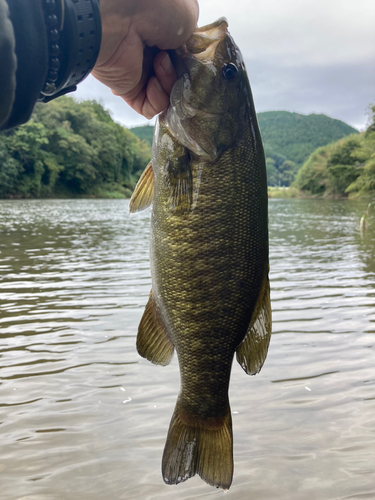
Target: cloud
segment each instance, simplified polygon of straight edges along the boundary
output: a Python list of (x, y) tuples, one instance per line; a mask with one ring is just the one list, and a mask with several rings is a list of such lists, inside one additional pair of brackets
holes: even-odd
[(306, 113), (323, 113), (342, 120), (358, 128), (364, 128), (366, 121), (365, 110), (369, 103), (375, 101), (375, 51), (374, 34), (375, 2), (371, 0), (263, 0), (238, 0), (230, 6), (227, 0), (205, 0), (200, 2), (201, 8), (200, 25), (210, 22), (219, 14), (228, 17), (229, 30), (240, 48), (246, 62), (257, 110), (285, 110)]
[[(303, 113), (323, 113), (342, 120), (358, 128), (364, 128), (366, 121), (365, 110), (369, 103), (375, 101), (375, 53), (374, 32), (375, 0), (237, 0), (233, 3), (228, 0), (200, 0), (200, 26), (209, 23), (221, 16), (226, 16), (229, 22), (229, 30), (240, 48), (245, 59), (253, 91), (257, 111), (272, 110), (285, 110)], [(74, 97), (81, 99), (93, 99), (102, 100), (103, 104), (112, 111), (113, 119), (128, 126), (147, 123), (147, 119), (138, 115), (119, 98), (90, 75), (80, 86)]]
[(248, 72), (257, 112), (272, 110), (287, 110), (305, 114), (314, 113), (322, 113), (334, 118), (342, 120), (359, 129), (364, 128), (366, 121), (365, 111), (368, 104), (375, 99), (374, 85), (372, 83), (374, 79), (374, 69), (365, 65), (358, 64), (316, 65), (285, 66), (279, 63), (269, 64), (268, 62), (249, 59), (245, 61)]
[(375, 49), (373, 41), (375, 6), (373, 0), (238, 0), (232, 5), (226, 0), (203, 0), (201, 4), (200, 24), (210, 21), (217, 17), (216, 12), (227, 17), (229, 22), (229, 30), (245, 55), (256, 55), (260, 57), (282, 58), (284, 62), (297, 63), (304, 59), (313, 64), (327, 62), (336, 63), (366, 61), (373, 60)]
[(70, 95), (79, 100), (96, 100), (102, 103), (104, 107), (110, 110), (113, 119), (125, 126), (129, 127), (137, 125), (142, 125), (148, 122), (146, 118), (138, 114), (119, 97), (112, 94), (111, 90), (97, 80), (90, 74), (82, 83), (78, 85), (77, 91)]

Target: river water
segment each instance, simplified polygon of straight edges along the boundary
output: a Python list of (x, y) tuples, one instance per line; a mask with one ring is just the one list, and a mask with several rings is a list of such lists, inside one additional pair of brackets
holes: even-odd
[[(221, 498), (223, 494), (196, 477), (175, 487), (163, 484), (160, 469), (162, 450), (180, 384), (176, 357), (168, 367), (155, 366), (138, 356), (135, 347), (135, 335), (151, 286), (148, 258), (149, 211), (129, 217), (128, 202), (124, 200), (0, 201), (0, 500), (127, 500), (196, 499)], [(224, 497), (229, 500), (302, 500), (375, 499), (375, 234), (363, 238), (359, 235), (359, 220), (367, 205), (361, 202), (310, 200), (270, 200), (270, 240), (273, 331), (268, 358), (260, 374), (249, 378), (234, 361), (230, 395), (233, 418), (235, 471), (232, 487)]]

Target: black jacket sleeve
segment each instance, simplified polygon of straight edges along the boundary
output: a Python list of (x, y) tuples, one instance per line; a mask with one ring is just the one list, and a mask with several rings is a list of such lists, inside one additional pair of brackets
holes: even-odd
[[(65, 93), (76, 89), (76, 85), (88, 75), (94, 65), (100, 49), (101, 33), (99, 4), (97, 0), (0, 0), (0, 130), (5, 130), (26, 122), (30, 117), (37, 100), (47, 101)], [(55, 15), (60, 13), (60, 19)]]
[(17, 61), (15, 53), (15, 38), (12, 24), (9, 18), (9, 11), (8, 6), (5, 0), (0, 0), (0, 127), (6, 122), (11, 112), (15, 98), (16, 74)]
[[(10, 128), (25, 122), (29, 119), (46, 77), (48, 62), (48, 46), (42, 5), (40, 0), (8, 0), (8, 20), (12, 25), (15, 42), (13, 57), (16, 61), (15, 82), (14, 94), (9, 96), (8, 104), (12, 99), (13, 103), (10, 114), (7, 120), (3, 123), (1, 128)], [(3, 73), (14, 72), (14, 68), (8, 66)], [(3, 4), (5, 0), (0, 0)]]

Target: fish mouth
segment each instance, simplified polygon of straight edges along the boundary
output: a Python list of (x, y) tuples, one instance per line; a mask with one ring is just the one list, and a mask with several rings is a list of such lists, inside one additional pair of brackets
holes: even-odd
[(221, 113), (210, 112), (195, 108), (189, 103), (190, 91), (190, 67), (198, 62), (209, 64), (214, 60), (216, 50), (220, 42), (225, 38), (228, 33), (228, 21), (224, 16), (213, 23), (196, 29), (185, 45), (175, 51), (178, 56), (177, 60), (174, 61), (179, 79), (178, 79), (173, 88), (171, 96), (171, 105), (180, 118), (191, 118), (196, 116), (200, 116), (208, 118), (213, 117)]
[[(224, 17), (222, 17), (213, 23), (196, 29), (193, 34), (184, 45), (174, 51), (170, 51), (170, 55), (176, 68), (179, 77), (183, 74), (181, 62), (187, 59), (197, 60), (201, 62), (208, 61), (206, 62), (213, 61), (218, 44), (223, 40), (228, 33), (228, 20)], [(175, 58), (175, 54), (177, 54), (177, 59)]]
[(200, 102), (191, 86), (191, 80), (190, 73), (195, 71), (199, 65), (208, 65), (215, 74), (216, 69), (213, 63), (218, 45), (224, 40), (228, 33), (228, 23), (226, 18), (220, 18), (215, 22), (197, 29), (189, 39), (186, 44), (171, 54), (179, 78), (174, 85), (170, 97), (170, 104), (166, 114), (166, 124), (173, 135), (186, 147), (198, 156), (211, 160), (215, 159), (217, 155), (217, 149), (208, 136), (200, 137), (194, 130), (194, 125), (191, 121), (192, 118), (204, 119), (212, 122), (218, 120), (224, 111), (209, 109)]
[(194, 58), (198, 60), (198, 61), (213, 60), (217, 46), (224, 39), (228, 32), (228, 22), (225, 17), (221, 17), (215, 22), (197, 29), (189, 39), (186, 44), (186, 48), (189, 53), (194, 55)]

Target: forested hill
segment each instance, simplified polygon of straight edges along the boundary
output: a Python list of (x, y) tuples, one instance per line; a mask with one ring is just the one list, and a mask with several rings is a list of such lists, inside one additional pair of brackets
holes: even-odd
[(314, 151), (298, 172), (294, 186), (308, 195), (318, 196), (341, 197), (345, 196), (358, 197), (370, 197), (375, 195), (375, 105), (371, 105), (369, 111), (370, 124), (365, 132), (343, 138), (335, 142), (319, 148)]
[[(346, 136), (353, 134), (358, 134), (358, 130), (339, 120), (331, 118), (322, 114), (315, 114), (305, 115), (283, 111), (270, 111), (268, 112), (262, 112), (257, 114), (259, 124), (264, 144), (267, 151), (283, 156), (297, 165), (300, 166), (316, 148), (336, 141)], [(130, 129), (136, 136), (152, 145), (154, 127), (149, 125), (134, 127)]]
[[(63, 96), (46, 105), (37, 105), (30, 121), (24, 125), (0, 134), (0, 198), (59, 197), (89, 196), (106, 197), (129, 197), (136, 182), (151, 157), (153, 126), (136, 127), (129, 130), (113, 121), (108, 111), (95, 101), (76, 102), (73, 98)], [(269, 186), (289, 186), (293, 181), (301, 165), (317, 147), (325, 146), (350, 134), (359, 134), (356, 130), (342, 122), (323, 115), (303, 115), (281, 111), (258, 113), (259, 121), (265, 147), (268, 182)]]
[(139, 139), (127, 129), (114, 122), (108, 111), (95, 101), (76, 102), (73, 98), (63, 96), (47, 104), (37, 104), (31, 119), (26, 124), (0, 134), (0, 198), (61, 197), (89, 196), (106, 197), (129, 197), (140, 175), (151, 157), (151, 150), (148, 143)]
[(358, 130), (339, 120), (331, 118), (323, 114), (315, 114), (305, 115), (283, 111), (270, 111), (258, 113), (257, 117), (265, 147), (274, 153), (285, 157), (300, 167), (303, 163), (316, 148), (336, 141), (346, 136), (353, 134), (357, 134)]
[[(321, 114), (304, 115), (285, 111), (258, 112), (258, 118), (265, 150), (269, 186), (289, 186), (293, 181), (298, 170), (316, 148), (327, 145), (351, 134), (358, 134), (357, 130), (343, 122)], [(147, 141), (151, 146), (153, 135), (153, 126), (146, 125), (132, 128), (132, 132), (142, 140)]]
[(154, 126), (148, 125), (146, 123), (146, 125), (134, 127), (131, 128), (130, 131), (137, 136), (140, 140), (144, 140), (149, 143), (150, 146), (152, 146), (153, 136), (154, 130)]

